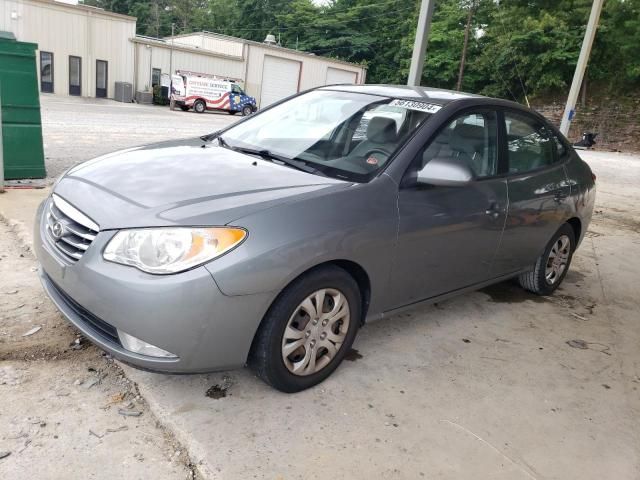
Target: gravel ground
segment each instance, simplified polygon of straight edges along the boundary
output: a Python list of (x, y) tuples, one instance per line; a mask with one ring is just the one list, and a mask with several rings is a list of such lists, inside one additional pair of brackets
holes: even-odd
[(204, 114), (198, 114), (194, 112), (170, 111), (167, 106), (155, 106), (119, 103), (111, 100), (80, 98), (41, 94), (43, 132), (47, 174), (49, 181), (56, 178), (68, 168), (75, 164), (112, 151), (165, 140), (200, 136), (219, 129), (239, 119), (239, 116), (232, 116), (225, 112), (208, 112)]

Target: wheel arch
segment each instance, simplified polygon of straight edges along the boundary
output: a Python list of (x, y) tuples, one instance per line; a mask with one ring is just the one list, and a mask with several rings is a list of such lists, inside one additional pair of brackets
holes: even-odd
[(371, 283), (369, 275), (363, 267), (358, 263), (354, 261), (345, 259), (333, 259), (321, 262), (307, 268), (298, 274), (279, 290), (278, 294), (272, 300), (267, 311), (268, 312), (284, 291), (301, 277), (308, 274), (313, 271), (328, 266), (336, 266), (347, 272), (355, 281), (359, 287), (361, 300), (361, 324), (364, 324), (371, 298)]
[(574, 234), (576, 245), (580, 242), (581, 237), (582, 233), (582, 224), (581, 220), (577, 217), (573, 217), (569, 219), (568, 219), (566, 223), (570, 225), (572, 228), (574, 232)]
[(327, 264), (333, 264), (341, 268), (351, 275), (358, 285), (360, 291), (361, 301), (361, 317), (360, 322), (364, 325), (370, 303), (371, 295), (371, 284), (369, 276), (365, 269), (357, 263), (349, 260), (335, 260), (324, 263)]

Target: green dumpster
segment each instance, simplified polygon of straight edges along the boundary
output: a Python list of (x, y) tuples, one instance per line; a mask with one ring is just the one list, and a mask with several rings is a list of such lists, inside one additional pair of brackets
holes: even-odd
[(15, 36), (9, 32), (0, 32), (0, 94), (1, 108), (5, 179), (42, 178), (46, 176), (44, 158), (35, 50), (39, 47), (35, 44), (16, 41)]

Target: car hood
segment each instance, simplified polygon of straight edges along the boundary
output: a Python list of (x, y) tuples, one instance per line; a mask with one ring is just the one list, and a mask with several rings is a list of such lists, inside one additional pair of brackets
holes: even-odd
[(129, 149), (102, 156), (79, 165), (69, 170), (55, 186), (54, 192), (69, 202), (99, 225), (101, 230), (172, 225), (224, 225), (249, 214), (309, 195), (315, 195), (328, 189), (347, 188), (351, 183), (307, 173), (207, 143), (198, 139), (162, 143)]

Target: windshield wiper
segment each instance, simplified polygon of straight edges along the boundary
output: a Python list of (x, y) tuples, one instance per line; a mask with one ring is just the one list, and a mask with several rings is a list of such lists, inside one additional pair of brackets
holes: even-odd
[(208, 134), (198, 137), (202, 140), (208, 142), (213, 140), (217, 138), (219, 138), (221, 131), (216, 131), (209, 134)]
[(285, 165), (308, 173), (317, 174), (323, 176), (328, 176), (317, 169), (310, 166), (303, 160), (292, 159), (279, 155), (273, 153), (266, 149), (254, 149), (243, 147), (229, 146), (222, 137), (218, 137), (220, 145), (235, 151), (251, 155), (256, 155), (265, 160), (270, 161), (273, 163)]

